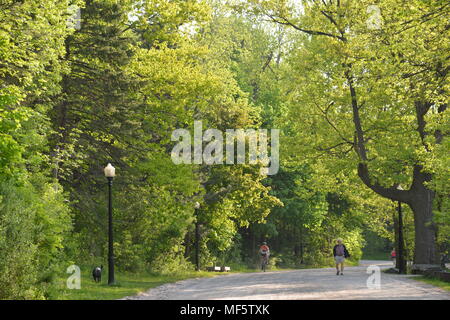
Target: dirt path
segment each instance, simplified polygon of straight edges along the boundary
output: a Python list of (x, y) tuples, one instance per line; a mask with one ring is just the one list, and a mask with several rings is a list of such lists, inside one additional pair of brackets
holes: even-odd
[(137, 296), (124, 298), (128, 299), (151, 300), (200, 300), (217, 299), (224, 300), (233, 299), (237, 300), (306, 299), (435, 299), (450, 300), (450, 293), (441, 289), (418, 281), (412, 280), (410, 275), (393, 275), (380, 272), (380, 289), (368, 289), (367, 280), (370, 274), (366, 273), (368, 265), (377, 265), (382, 269), (391, 267), (393, 263), (382, 261), (361, 261), (360, 267), (346, 267), (343, 276), (337, 276), (335, 270), (331, 268), (321, 269), (308, 269), (288, 271), (278, 271), (262, 273), (252, 273), (232, 274), (210, 278), (192, 279), (164, 285), (150, 290)]

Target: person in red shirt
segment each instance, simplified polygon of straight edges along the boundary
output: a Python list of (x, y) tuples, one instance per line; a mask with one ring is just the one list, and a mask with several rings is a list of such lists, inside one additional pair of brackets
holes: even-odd
[[(266, 242), (263, 242), (261, 246), (260, 247), (259, 251), (262, 259), (265, 259), (265, 263), (266, 265), (268, 264), (269, 254), (270, 256), (270, 251), (269, 247), (268, 247)], [(263, 267), (262, 268), (263, 270)]]
[(395, 264), (396, 258), (396, 252), (394, 247), (393, 250), (391, 252), (391, 258), (394, 264)]

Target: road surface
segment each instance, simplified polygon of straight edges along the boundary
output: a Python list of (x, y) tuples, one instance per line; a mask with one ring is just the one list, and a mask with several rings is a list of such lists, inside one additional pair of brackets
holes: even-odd
[(367, 267), (371, 265), (378, 265), (381, 270), (392, 267), (392, 263), (383, 261), (361, 261), (360, 266), (356, 267), (347, 267), (344, 271), (344, 275), (337, 276), (334, 268), (293, 270), (287, 271), (276, 271), (270, 272), (231, 274), (209, 278), (190, 279), (154, 288), (137, 296), (123, 298), (127, 299), (148, 300), (230, 300), (268, 300), (315, 299), (336, 299), (340, 300), (361, 299), (429, 299), (450, 300), (450, 292), (412, 279), (412, 275), (400, 275), (380, 273), (380, 289), (367, 288), (367, 281), (370, 276), (367, 272)]

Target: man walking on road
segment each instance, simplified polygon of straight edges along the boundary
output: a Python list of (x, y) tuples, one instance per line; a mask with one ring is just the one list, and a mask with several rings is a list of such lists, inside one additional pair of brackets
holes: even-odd
[(337, 239), (337, 244), (335, 245), (333, 249), (333, 253), (336, 265), (337, 274), (335, 275), (343, 275), (344, 266), (345, 258), (351, 257), (347, 250), (344, 244), (342, 242), (344, 241), (340, 238)]

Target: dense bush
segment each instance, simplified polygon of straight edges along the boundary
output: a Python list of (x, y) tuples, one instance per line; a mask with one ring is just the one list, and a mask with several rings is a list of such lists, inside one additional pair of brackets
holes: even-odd
[(62, 262), (62, 241), (71, 229), (71, 221), (67, 207), (63, 204), (61, 194), (50, 185), (43, 185), (41, 190), (28, 183), (24, 185), (18, 185), (10, 181), (4, 181), (0, 185), (0, 299), (27, 299), (34, 298), (38, 299), (45, 298), (45, 282), (52, 282), (52, 277), (48, 275), (55, 274)]

